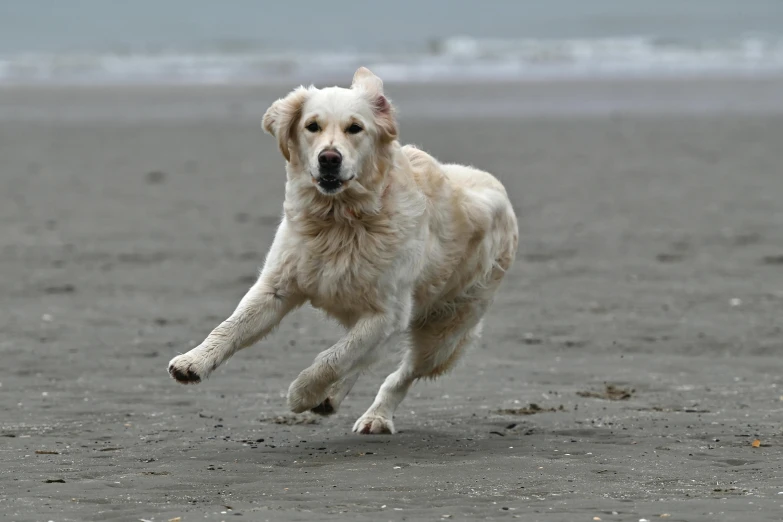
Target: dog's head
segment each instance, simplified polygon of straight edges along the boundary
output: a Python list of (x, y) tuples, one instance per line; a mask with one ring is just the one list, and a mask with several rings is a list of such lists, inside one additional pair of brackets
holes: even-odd
[(280, 149), (288, 164), (289, 176), (308, 176), (310, 181), (322, 194), (336, 195), (356, 184), (360, 185), (371, 181), (368, 177), (377, 175), (376, 161), (397, 137), (397, 128), (393, 107), (384, 95), (382, 81), (369, 70), (362, 67), (355, 72), (351, 89), (335, 87), (321, 89), (300, 87), (273, 104), (263, 117), (263, 129), (278, 139)]

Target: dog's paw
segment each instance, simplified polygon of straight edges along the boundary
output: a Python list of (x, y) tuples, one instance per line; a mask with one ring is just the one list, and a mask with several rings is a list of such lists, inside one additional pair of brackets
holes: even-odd
[(331, 386), (324, 401), (315, 407), (311, 409), (311, 412), (320, 415), (326, 416), (335, 414), (339, 409), (341, 404), (353, 387), (359, 376), (358, 373), (339, 380)]
[(202, 379), (207, 377), (207, 373), (202, 367), (201, 361), (194, 357), (188, 353), (173, 358), (168, 365), (168, 371), (172, 378), (182, 384), (196, 384), (200, 383)]
[(353, 431), (360, 434), (395, 434), (395, 429), (392, 420), (373, 413), (367, 412), (354, 423)]
[(289, 387), (287, 400), (289, 409), (295, 413), (301, 413), (319, 407), (326, 399), (328, 386), (321, 386), (318, 382), (311, 379), (303, 372)]
[(333, 401), (331, 397), (327, 397), (325, 400), (315, 407), (310, 410), (312, 413), (320, 415), (325, 416), (331, 415), (337, 412), (337, 408)]

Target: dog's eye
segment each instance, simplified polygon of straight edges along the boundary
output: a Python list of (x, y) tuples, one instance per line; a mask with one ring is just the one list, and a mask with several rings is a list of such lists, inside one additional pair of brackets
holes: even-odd
[(363, 128), (359, 125), (355, 123), (352, 123), (346, 130), (347, 133), (352, 134), (357, 134), (363, 130)]
[(312, 122), (306, 126), (306, 129), (310, 132), (314, 133), (319, 131), (321, 129), (320, 128), (317, 122)]

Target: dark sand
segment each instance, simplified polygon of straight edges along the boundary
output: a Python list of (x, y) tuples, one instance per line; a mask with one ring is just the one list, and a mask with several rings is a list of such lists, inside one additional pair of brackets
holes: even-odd
[[(481, 88), (389, 88), (402, 110), (402, 140), (417, 143), (443, 160), (472, 163), (497, 174), (507, 184), (521, 222), (519, 258), (488, 318), (482, 345), (445, 379), (417, 384), (396, 415), (397, 436), (357, 436), (349, 429), (368, 405), (386, 373), (365, 375), (336, 417), (325, 419), (288, 415), (283, 397), (289, 383), (340, 331), (309, 310), (293, 314), (274, 335), (235, 357), (201, 386), (178, 386), (165, 372), (170, 357), (197, 344), (234, 307), (252, 281), (275, 231), (283, 196), (283, 163), (272, 138), (262, 135), (258, 121), (267, 103), (288, 89), (0, 90), (0, 519), (18, 521), (165, 520), (462, 520), (518, 518), (529, 521), (746, 521), (781, 520), (783, 509), (783, 360), (783, 115), (763, 97), (783, 91), (781, 82), (729, 82), (652, 85), (643, 84), (544, 86)], [(590, 109), (569, 116), (560, 102)], [(509, 112), (475, 109), (483, 101)], [(620, 389), (605, 397), (605, 382)]]

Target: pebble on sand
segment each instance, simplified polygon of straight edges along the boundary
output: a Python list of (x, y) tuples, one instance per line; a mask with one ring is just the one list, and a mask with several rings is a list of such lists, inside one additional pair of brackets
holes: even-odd
[(147, 183), (152, 184), (158, 184), (164, 181), (166, 177), (166, 173), (158, 170), (154, 170), (147, 173), (146, 178)]

